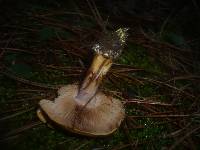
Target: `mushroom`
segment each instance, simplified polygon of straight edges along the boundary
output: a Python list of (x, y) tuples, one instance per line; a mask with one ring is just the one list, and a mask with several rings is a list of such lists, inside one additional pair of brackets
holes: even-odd
[(93, 46), (93, 50), (96, 52), (91, 65), (87, 72), (86, 76), (80, 86), (77, 84), (72, 84), (62, 87), (58, 91), (58, 97), (53, 101), (44, 99), (39, 102), (39, 109), (37, 110), (37, 114), (39, 118), (42, 122), (47, 123), (51, 122), (61, 127), (66, 130), (76, 133), (89, 136), (103, 136), (108, 135), (114, 132), (120, 125), (124, 118), (125, 114), (124, 108), (121, 101), (111, 96), (109, 96), (100, 91), (98, 88), (103, 78), (106, 74), (110, 68), (114, 59), (119, 56), (124, 46), (127, 35), (127, 28), (121, 28), (116, 31), (111, 33), (106, 33), (103, 37), (98, 43)]

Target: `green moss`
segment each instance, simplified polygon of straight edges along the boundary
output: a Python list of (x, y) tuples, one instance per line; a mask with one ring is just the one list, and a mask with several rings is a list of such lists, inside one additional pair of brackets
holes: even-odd
[(157, 63), (156, 63), (148, 56), (147, 51), (147, 50), (142, 47), (138, 45), (132, 44), (134, 43), (129, 43), (124, 51), (122, 55), (119, 59), (119, 63), (131, 65), (144, 69), (149, 72), (153, 73), (162, 74), (163, 72), (163, 70), (161, 66)]

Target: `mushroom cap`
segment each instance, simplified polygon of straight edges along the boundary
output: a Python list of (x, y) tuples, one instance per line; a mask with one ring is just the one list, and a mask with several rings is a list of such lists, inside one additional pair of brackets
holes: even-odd
[(91, 136), (101, 136), (108, 135), (112, 133), (119, 127), (125, 116), (125, 112), (122, 104), (119, 100), (114, 98), (110, 96), (106, 96), (103, 92), (99, 92), (91, 99), (87, 105), (82, 105), (78, 104), (76, 100), (76, 96), (78, 92), (78, 85), (72, 84), (61, 88), (58, 91), (58, 97), (53, 101), (48, 100), (44, 99), (39, 102), (40, 108), (41, 111), (38, 111), (38, 116), (42, 122), (46, 122), (44, 116), (48, 117), (48, 119), (61, 126), (65, 129), (72, 132), (77, 133), (84, 135)]

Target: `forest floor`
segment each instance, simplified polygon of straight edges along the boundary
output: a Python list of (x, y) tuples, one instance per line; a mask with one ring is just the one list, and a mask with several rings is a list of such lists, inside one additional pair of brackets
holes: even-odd
[[(147, 16), (131, 15), (122, 11), (121, 16), (114, 15), (109, 16), (108, 21), (108, 26), (109, 30), (115, 30), (121, 27), (129, 27), (129, 32), (128, 41), (121, 56), (115, 60), (111, 69), (101, 85), (101, 90), (120, 99), (124, 104), (126, 111), (126, 117), (120, 128), (110, 136), (102, 138), (90, 138), (56, 130), (49, 127), (38, 120), (36, 113), (40, 99), (49, 99), (53, 100), (57, 95), (57, 90), (60, 86), (81, 81), (91, 62), (93, 52), (91, 49), (92, 44), (98, 39), (99, 25), (88, 6), (87, 2), (76, 2), (70, 1), (66, 2), (48, 1), (41, 2), (39, 1), (22, 2), (2, 1), (1, 10), (2, 18), (0, 18), (0, 131), (0, 143), (5, 149), (36, 150), (52, 150), (67, 149), (71, 150), (90, 149), (95, 150), (112, 149), (114, 150), (125, 149), (200, 149), (200, 94), (200, 62), (198, 50), (199, 46), (199, 35), (200, 31), (195, 28), (199, 22), (194, 22), (195, 18), (186, 17), (191, 8), (189, 6), (180, 11), (162, 16), (162, 13)], [(97, 1), (97, 7), (103, 19), (106, 18), (107, 10), (103, 3)], [(124, 4), (122, 8), (131, 12), (131, 8)], [(190, 20), (190, 28), (189, 30), (187, 24)], [(116, 3), (119, 9), (120, 2)]]

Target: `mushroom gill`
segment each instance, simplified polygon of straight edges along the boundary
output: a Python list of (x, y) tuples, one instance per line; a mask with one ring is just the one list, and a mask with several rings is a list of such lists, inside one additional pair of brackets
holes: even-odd
[(93, 49), (96, 53), (94, 57), (91, 65), (87, 72), (86, 76), (80, 86), (76, 84), (71, 84), (63, 87), (58, 90), (58, 97), (53, 101), (48, 100), (44, 99), (39, 102), (40, 107), (37, 112), (37, 114), (40, 120), (45, 123), (48, 123), (48, 120), (61, 127), (69, 131), (80, 134), (90, 136), (101, 136), (108, 135), (112, 133), (119, 127), (125, 116), (125, 112), (121, 101), (113, 97), (106, 95), (98, 89), (99, 85), (103, 78), (110, 68), (112, 64), (113, 59), (117, 57), (120, 53), (125, 43), (127, 28), (121, 29), (121, 28), (116, 31), (110, 34), (106, 34), (104, 38), (99, 43), (94, 45)]

